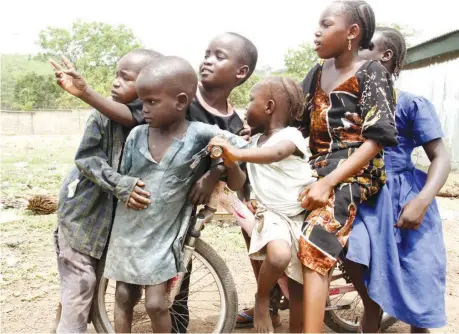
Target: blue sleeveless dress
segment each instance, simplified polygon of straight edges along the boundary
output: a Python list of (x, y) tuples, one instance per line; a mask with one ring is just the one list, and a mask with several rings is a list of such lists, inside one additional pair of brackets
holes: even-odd
[(405, 92), (399, 92), (396, 113), (399, 146), (384, 149), (387, 177), (387, 182), (377, 199), (361, 204), (359, 208), (359, 214), (355, 222), (349, 240), (347, 258), (368, 267), (365, 283), (368, 289), (370, 297), (376, 302), (389, 314), (411, 325), (423, 328), (438, 328), (446, 325), (445, 306), (446, 254), (442, 232), (442, 223), (439, 211), (435, 201), (431, 204), (419, 229), (415, 230), (402, 230), (394, 227), (404, 206), (418, 194), (425, 185), (427, 174), (415, 168), (411, 160), (411, 154), (413, 149), (435, 139), (443, 138), (443, 132), (433, 106), (428, 100)]

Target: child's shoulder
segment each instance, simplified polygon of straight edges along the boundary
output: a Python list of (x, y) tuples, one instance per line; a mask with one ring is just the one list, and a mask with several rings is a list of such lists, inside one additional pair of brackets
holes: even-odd
[(279, 131), (279, 132), (275, 134), (280, 137), (284, 137), (289, 138), (287, 137), (298, 138), (303, 138), (301, 131), (295, 127), (289, 126), (288, 126)]
[(211, 132), (213, 133), (220, 130), (220, 129), (217, 125), (204, 123), (200, 121), (190, 121), (189, 124), (188, 132), (193, 133), (199, 135), (199, 134), (203, 134)]
[(390, 73), (387, 70), (381, 63), (380, 61), (374, 60), (367, 60), (363, 62), (356, 74), (357, 75), (362, 74), (368, 76), (374, 76), (376, 75), (389, 78), (391, 77)]
[(128, 138), (128, 139), (132, 141), (136, 141), (144, 137), (147, 137), (148, 133), (148, 129), (149, 125), (147, 124), (143, 124), (141, 125), (135, 126), (130, 132)]

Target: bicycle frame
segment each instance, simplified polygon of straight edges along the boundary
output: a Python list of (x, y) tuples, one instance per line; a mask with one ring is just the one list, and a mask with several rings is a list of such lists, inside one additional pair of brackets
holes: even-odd
[[(202, 212), (205, 210), (201, 210), (198, 214), (192, 214), (190, 220), (190, 224), (185, 240), (183, 248), (183, 258), (184, 266), (187, 268), (191, 260), (195, 247), (196, 240), (200, 237), (201, 231), (206, 223), (210, 222), (215, 214), (210, 214), (206, 215)], [(183, 280), (186, 273), (184, 272), (180, 272), (173, 281), (168, 294), (168, 299), (169, 307), (171, 307), (174, 302), (176, 296), (180, 291), (181, 285)]]

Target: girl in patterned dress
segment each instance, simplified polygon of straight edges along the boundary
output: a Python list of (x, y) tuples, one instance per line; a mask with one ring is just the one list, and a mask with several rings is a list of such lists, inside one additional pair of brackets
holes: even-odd
[(382, 148), (397, 144), (394, 116), (394, 97), (390, 75), (379, 62), (362, 60), (358, 55), (358, 50), (368, 48), (375, 29), (375, 17), (372, 9), (365, 1), (335, 1), (325, 9), (320, 18), (319, 27), (315, 34), (315, 51), (324, 62), (315, 66), (308, 74), (302, 83), (303, 89), (307, 96), (307, 104), (302, 124), (305, 136), (309, 134), (309, 142), (312, 155), (310, 163), (319, 180), (306, 187), (299, 197), (307, 213), (300, 238), (298, 256), (303, 265), (304, 307), (303, 332), (322, 332), (325, 303), (328, 293), (328, 274), (347, 242), (359, 204), (377, 194), (386, 181)]

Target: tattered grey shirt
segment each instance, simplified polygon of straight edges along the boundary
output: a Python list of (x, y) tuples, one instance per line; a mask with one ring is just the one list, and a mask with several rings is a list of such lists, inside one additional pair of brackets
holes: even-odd
[(133, 284), (144, 285), (155, 285), (166, 281), (175, 276), (178, 271), (183, 271), (182, 254), (181, 245), (189, 224), (189, 220), (193, 206), (187, 199), (188, 193), (195, 180), (196, 171), (191, 168), (192, 157), (207, 146), (211, 138), (217, 135), (223, 135), (235, 146), (241, 148), (246, 147), (247, 143), (242, 138), (213, 126), (198, 122), (190, 122), (186, 133), (181, 140), (175, 139), (159, 163), (152, 158), (148, 148), (148, 125), (143, 125), (134, 129), (127, 139), (121, 169), (121, 173), (131, 177), (140, 177), (144, 182), (146, 191), (150, 192), (152, 202), (147, 209), (138, 211), (129, 209), (120, 203), (117, 207), (112, 233), (109, 244), (104, 275), (108, 278)]

